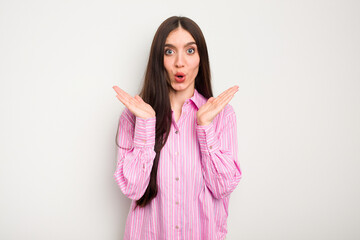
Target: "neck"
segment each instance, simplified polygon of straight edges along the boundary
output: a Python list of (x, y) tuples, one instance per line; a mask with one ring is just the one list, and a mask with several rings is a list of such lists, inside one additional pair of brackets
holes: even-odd
[(190, 98), (194, 95), (194, 88), (190, 89), (188, 89), (184, 91), (176, 91), (170, 90), (169, 95), (172, 110), (176, 110), (181, 109), (185, 101)]

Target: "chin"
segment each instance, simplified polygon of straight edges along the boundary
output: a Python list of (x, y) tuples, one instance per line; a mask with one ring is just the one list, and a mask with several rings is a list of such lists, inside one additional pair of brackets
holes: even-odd
[(187, 89), (187, 87), (185, 86), (179, 86), (179, 84), (175, 84), (177, 85), (172, 85), (172, 88), (176, 91), (182, 91)]
[(172, 84), (172, 88), (176, 91), (181, 91), (186, 90), (190, 88), (191, 88), (191, 83), (187, 83), (185, 82), (181, 83), (173, 82)]

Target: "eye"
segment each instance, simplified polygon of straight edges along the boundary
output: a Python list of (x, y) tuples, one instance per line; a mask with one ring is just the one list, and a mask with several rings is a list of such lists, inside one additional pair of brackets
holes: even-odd
[(174, 53), (175, 52), (171, 49), (165, 49), (165, 55), (170, 55)]
[(187, 50), (187, 53), (190, 54), (194, 54), (195, 53), (195, 49), (193, 48), (191, 48)]

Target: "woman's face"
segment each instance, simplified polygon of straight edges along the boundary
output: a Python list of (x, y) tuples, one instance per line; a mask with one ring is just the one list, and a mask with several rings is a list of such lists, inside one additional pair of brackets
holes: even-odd
[(164, 56), (164, 65), (169, 77), (172, 88), (177, 92), (180, 91), (186, 91), (192, 93), (195, 87), (195, 79), (198, 73), (200, 58), (198, 52), (197, 46), (194, 39), (189, 32), (180, 27), (172, 31), (171, 31), (167, 38), (165, 43)]

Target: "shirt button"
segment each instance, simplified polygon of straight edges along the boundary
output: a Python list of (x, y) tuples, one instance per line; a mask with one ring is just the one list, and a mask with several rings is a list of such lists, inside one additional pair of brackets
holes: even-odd
[(180, 204), (178, 203), (180, 202), (176, 201), (176, 205)]
[(175, 134), (178, 134), (178, 131), (176, 129)]
[(146, 143), (146, 140), (143, 140), (144, 143)]
[(178, 177), (175, 178), (177, 182), (179, 179), (179, 177)]
[(211, 149), (212, 149), (212, 146), (208, 147)]
[(179, 226), (177, 225), (174, 227), (177, 229), (179, 229)]

